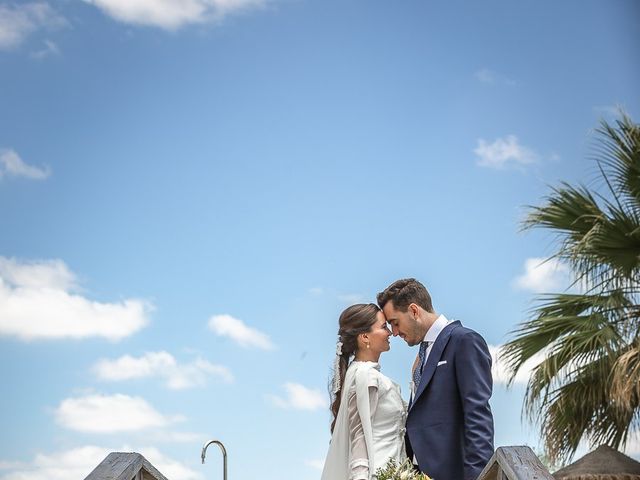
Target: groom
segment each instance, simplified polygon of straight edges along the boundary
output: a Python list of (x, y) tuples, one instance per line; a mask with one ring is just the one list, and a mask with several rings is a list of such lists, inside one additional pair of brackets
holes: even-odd
[(420, 470), (436, 480), (475, 480), (493, 454), (494, 425), (489, 402), (492, 391), (491, 359), (486, 343), (478, 333), (461, 325), (460, 321), (449, 321), (445, 316), (434, 313), (430, 295), (424, 286), (414, 278), (397, 280), (377, 296), (378, 303), (391, 327), (393, 335), (402, 337), (409, 346), (420, 346), (418, 355), (412, 369), (412, 386), (411, 399), (406, 426), (406, 444), (408, 453)]

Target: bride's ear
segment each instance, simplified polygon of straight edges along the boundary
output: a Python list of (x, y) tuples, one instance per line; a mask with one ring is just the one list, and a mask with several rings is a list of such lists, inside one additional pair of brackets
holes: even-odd
[(360, 348), (364, 348), (369, 341), (368, 334), (366, 333), (362, 333), (358, 335), (358, 345)]

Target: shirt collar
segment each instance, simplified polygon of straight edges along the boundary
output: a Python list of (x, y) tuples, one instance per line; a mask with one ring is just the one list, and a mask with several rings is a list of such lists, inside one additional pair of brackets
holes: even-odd
[(424, 341), (431, 342), (435, 342), (435, 341), (442, 330), (450, 323), (446, 317), (441, 314), (434, 322), (429, 329), (424, 337)]

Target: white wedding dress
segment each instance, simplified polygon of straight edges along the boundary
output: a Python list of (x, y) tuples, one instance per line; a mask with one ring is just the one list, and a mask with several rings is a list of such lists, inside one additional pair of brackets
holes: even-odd
[(375, 474), (378, 469), (385, 466), (390, 458), (401, 464), (406, 458), (404, 441), (407, 406), (402, 399), (399, 386), (379, 371), (379, 363), (373, 362), (353, 361), (347, 370), (343, 387), (343, 392), (329, 449), (322, 474), (321, 480), (370, 480), (375, 478)]

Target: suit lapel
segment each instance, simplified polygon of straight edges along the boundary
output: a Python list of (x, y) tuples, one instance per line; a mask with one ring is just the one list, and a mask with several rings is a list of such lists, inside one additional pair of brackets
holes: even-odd
[(421, 379), (411, 406), (413, 406), (417, 400), (424, 391), (431, 380), (435, 372), (438, 363), (454, 329), (461, 325), (460, 321), (453, 321), (443, 329), (437, 338), (432, 347), (426, 362)]

